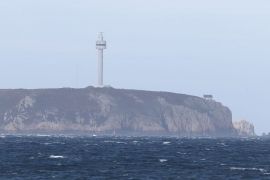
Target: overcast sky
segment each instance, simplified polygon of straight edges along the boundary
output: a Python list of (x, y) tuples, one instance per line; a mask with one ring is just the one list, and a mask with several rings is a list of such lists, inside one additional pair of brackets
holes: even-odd
[(169, 91), (200, 96), (204, 94), (213, 94), (216, 100), (229, 107), (232, 111), (234, 120), (246, 119), (254, 123), (258, 134), (270, 131), (270, 111), (269, 107), (270, 97), (270, 0), (132, 0), (7, 0), (0, 2), (0, 88), (37, 88), (84, 87), (96, 84), (97, 74), (97, 62), (95, 44), (98, 31), (103, 31), (108, 44), (108, 48), (105, 53), (105, 83), (117, 88), (139, 89), (161, 91)]

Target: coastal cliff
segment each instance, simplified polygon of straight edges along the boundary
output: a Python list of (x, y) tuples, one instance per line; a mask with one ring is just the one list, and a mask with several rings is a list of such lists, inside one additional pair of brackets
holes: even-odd
[(185, 136), (235, 136), (236, 132), (232, 123), (232, 116), (231, 111), (220, 103), (193, 96), (164, 92), (159, 92), (105, 88), (100, 88), (88, 87), (80, 89), (63, 88), (59, 89), (46, 89), (26, 90), (22, 89), (14, 90), (0, 90), (0, 132), (5, 133), (80, 133), (110, 135), (114, 134), (119, 135), (162, 135)]
[(256, 136), (255, 131), (254, 125), (249, 122), (245, 120), (243, 120), (239, 121), (233, 122), (234, 127), (237, 131), (238, 135), (241, 137), (251, 137)]

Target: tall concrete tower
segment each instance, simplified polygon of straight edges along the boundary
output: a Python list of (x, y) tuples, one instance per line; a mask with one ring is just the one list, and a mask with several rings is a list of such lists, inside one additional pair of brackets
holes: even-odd
[(98, 40), (96, 42), (96, 48), (98, 51), (98, 87), (103, 87), (103, 50), (106, 49), (106, 42), (103, 38), (103, 34), (104, 33), (100, 32), (98, 38)]

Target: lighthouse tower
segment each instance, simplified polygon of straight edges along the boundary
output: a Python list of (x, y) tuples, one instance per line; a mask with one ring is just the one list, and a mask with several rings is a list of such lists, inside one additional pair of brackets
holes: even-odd
[(104, 86), (103, 83), (103, 50), (106, 49), (106, 42), (103, 38), (103, 34), (101, 31), (98, 36), (98, 40), (96, 42), (96, 48), (98, 51), (98, 83), (98, 87), (102, 87)]

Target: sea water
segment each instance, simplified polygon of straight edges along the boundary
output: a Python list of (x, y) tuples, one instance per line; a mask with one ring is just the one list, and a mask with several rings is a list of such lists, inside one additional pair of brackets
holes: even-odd
[(200, 138), (190, 139), (176, 138), (154, 137), (98, 137), (60, 136), (14, 136), (2, 135), (0, 138), (0, 179), (15, 179), (13, 180), (28, 179), (89, 179), (152, 179), (270, 179), (270, 140), (257, 138), (249, 139), (206, 139)]

